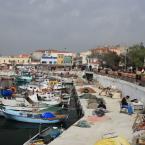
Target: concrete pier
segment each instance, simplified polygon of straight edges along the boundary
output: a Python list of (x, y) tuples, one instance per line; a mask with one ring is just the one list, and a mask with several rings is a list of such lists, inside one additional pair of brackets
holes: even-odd
[[(90, 128), (85, 128), (77, 127), (76, 124), (77, 122), (65, 131), (64, 132), (63, 134), (50, 143), (50, 145), (93, 145), (97, 142), (96, 141), (100, 139), (106, 134), (114, 132), (116, 134), (125, 137), (131, 144), (133, 136), (132, 127), (136, 114), (131, 115), (120, 113), (120, 106), (119, 99), (114, 99), (106, 97), (103, 97), (106, 102), (106, 105), (109, 112), (105, 114), (106, 119), (101, 121), (98, 121), (92, 124)], [(83, 118), (80, 119), (83, 120), (87, 118), (88, 116), (92, 116), (92, 113), (93, 109), (88, 109), (87, 106), (87, 100), (83, 99), (80, 99), (80, 102), (83, 108), (85, 114)], [(99, 89), (96, 88), (96, 86), (89, 85), (96, 90), (95, 96), (100, 97), (98, 94), (99, 93)], [(77, 90), (81, 87), (77, 85), (76, 90)]]

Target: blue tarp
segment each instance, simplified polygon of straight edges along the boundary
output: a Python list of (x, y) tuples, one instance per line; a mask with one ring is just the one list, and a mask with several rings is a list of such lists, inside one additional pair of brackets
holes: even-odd
[(52, 118), (57, 117), (55, 115), (50, 112), (46, 112), (42, 114), (41, 113), (41, 118), (47, 118), (45, 119), (49, 118)]
[(58, 137), (61, 133), (60, 129), (54, 129), (51, 133), (50, 131), (50, 135), (53, 139), (54, 138)]
[(13, 93), (12, 90), (3, 90), (5, 89), (1, 90), (1, 95), (4, 96), (12, 96)]

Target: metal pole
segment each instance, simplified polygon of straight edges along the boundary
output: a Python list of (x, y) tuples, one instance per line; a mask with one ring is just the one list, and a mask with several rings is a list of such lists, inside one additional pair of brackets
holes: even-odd
[(126, 62), (127, 64), (126, 57), (126, 51), (125, 53), (125, 72), (127, 69), (127, 65)]
[(125, 71), (127, 71), (127, 55), (128, 49), (126, 49), (125, 56)]

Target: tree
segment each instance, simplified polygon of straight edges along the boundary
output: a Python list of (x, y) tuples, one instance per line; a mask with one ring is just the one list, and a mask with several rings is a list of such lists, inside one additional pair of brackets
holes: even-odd
[(141, 44), (137, 44), (130, 47), (129, 47), (128, 51), (129, 50), (127, 54), (128, 58), (128, 63), (133, 66), (138, 67), (143, 67), (144, 66), (145, 54), (145, 48), (143, 44), (144, 43), (139, 43)]
[(105, 63), (105, 65), (113, 69), (114, 69), (118, 68), (120, 60), (120, 58), (117, 54), (117, 53), (109, 51), (111, 52), (107, 53), (106, 53), (102, 55), (102, 59)]

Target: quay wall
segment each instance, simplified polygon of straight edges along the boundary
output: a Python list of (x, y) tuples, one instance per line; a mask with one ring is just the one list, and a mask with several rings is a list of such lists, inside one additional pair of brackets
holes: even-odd
[(126, 81), (115, 78), (111, 78), (106, 76), (103, 76), (95, 74), (94, 77), (95, 80), (99, 81), (100, 84), (104, 87), (110, 87), (118, 89), (122, 91), (122, 95), (124, 96), (128, 95), (132, 98), (135, 99), (133, 98), (137, 98), (144, 103), (145, 106), (145, 87), (139, 86), (136, 84), (131, 83)]

